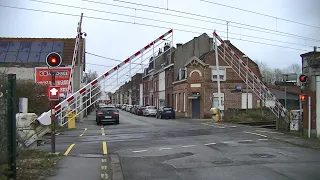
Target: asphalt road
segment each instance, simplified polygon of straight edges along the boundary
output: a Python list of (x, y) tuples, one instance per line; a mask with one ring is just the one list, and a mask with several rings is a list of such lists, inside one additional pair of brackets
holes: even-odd
[(295, 146), (271, 139), (270, 136), (277, 136), (281, 138), (282, 134), (269, 130), (250, 127), (240, 125), (222, 124), (197, 120), (173, 120), (137, 116), (120, 110), (120, 125), (113, 125), (97, 126), (93, 116), (76, 127), (81, 130), (66, 131), (57, 136), (57, 151), (66, 153), (66, 157), (59, 164), (59, 168), (55, 177), (50, 178), (51, 180), (60, 179), (78, 180), (109, 179), (118, 179), (122, 177), (126, 180), (178, 180), (182, 179), (189, 180), (271, 180), (320, 180), (320, 151)]

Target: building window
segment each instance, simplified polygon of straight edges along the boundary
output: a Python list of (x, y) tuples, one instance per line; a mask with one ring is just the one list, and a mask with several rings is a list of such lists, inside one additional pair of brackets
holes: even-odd
[(179, 71), (179, 80), (187, 79), (186, 78), (187, 76), (186, 75), (187, 71), (186, 68), (180, 68)]
[(226, 69), (224, 68), (219, 68), (219, 71), (218, 71), (216, 67), (212, 68), (212, 81), (217, 81), (218, 79), (217, 80), (218, 73), (219, 73), (220, 81), (226, 81)]
[(178, 109), (178, 94), (176, 92), (175, 97), (175, 111), (179, 110)]
[(183, 112), (187, 111), (186, 110), (186, 95), (187, 94), (183, 93)]

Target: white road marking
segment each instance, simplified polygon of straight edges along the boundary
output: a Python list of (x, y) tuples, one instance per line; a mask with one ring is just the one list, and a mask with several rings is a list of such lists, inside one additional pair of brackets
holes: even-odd
[(135, 151), (131, 151), (135, 153), (144, 152), (149, 151), (147, 150), (139, 150)]
[(272, 131), (259, 130), (255, 130), (258, 132), (262, 132), (274, 134), (284, 134), (284, 133)]
[(210, 145), (215, 145), (217, 143), (208, 143), (203, 145), (207, 146)]
[(189, 145), (185, 146), (181, 146), (184, 148), (196, 146), (194, 145)]
[(241, 141), (237, 141), (240, 142), (252, 142), (254, 140), (239, 140)]
[(269, 139), (257, 139), (260, 141), (267, 141)]
[(171, 148), (161, 148), (158, 150), (169, 150), (173, 148)]
[(236, 126), (230, 126), (228, 127), (234, 128), (238, 127)]

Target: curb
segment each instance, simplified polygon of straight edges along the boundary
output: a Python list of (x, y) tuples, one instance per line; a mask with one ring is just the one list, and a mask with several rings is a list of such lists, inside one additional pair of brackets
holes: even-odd
[(123, 176), (123, 172), (121, 166), (119, 158), (117, 154), (110, 154), (111, 159), (112, 171), (113, 172), (112, 175), (112, 180), (124, 180)]
[(320, 146), (317, 147), (317, 146), (308, 145), (297, 143), (290, 141), (284, 140), (279, 138), (269, 137), (272, 139), (286, 143), (297, 146), (307, 148), (318, 150), (320, 150)]

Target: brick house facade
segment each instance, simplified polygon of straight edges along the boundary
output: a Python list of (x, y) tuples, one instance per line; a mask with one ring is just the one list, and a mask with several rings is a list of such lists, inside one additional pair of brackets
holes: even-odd
[[(217, 83), (213, 80), (214, 76), (215, 62), (215, 54), (213, 50), (204, 54), (198, 58), (194, 56), (185, 64), (184, 78), (178, 81), (173, 82), (174, 106), (173, 106), (176, 111), (176, 115), (179, 116), (195, 118), (204, 118), (211, 117), (210, 112), (210, 108), (217, 105), (218, 92)], [(243, 93), (245, 93), (246, 85), (234, 70), (225, 63), (223, 59), (219, 59), (220, 70), (223, 72), (224, 76), (221, 81), (222, 104), (225, 110), (231, 108), (243, 108)], [(249, 59), (249, 66), (254, 73), (259, 77), (262, 76), (256, 63)], [(249, 90), (248, 94), (253, 98), (249, 98), (251, 102), (249, 103), (252, 108), (258, 107), (257, 106), (258, 97)], [(227, 42), (238, 54), (243, 55), (243, 53)], [(236, 92), (235, 89), (236, 85), (242, 87), (242, 92)]]

